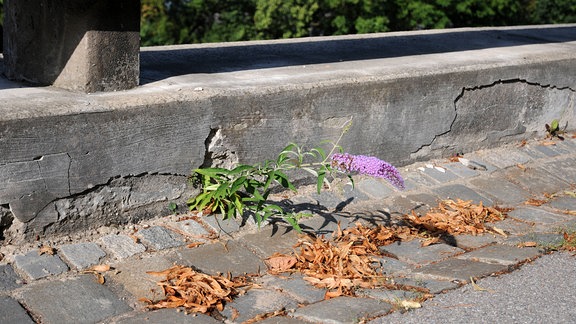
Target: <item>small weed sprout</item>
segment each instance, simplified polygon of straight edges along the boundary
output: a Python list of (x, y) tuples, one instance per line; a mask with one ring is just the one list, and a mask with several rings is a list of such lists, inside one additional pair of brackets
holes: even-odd
[(259, 227), (268, 219), (273, 216), (280, 216), (296, 230), (301, 231), (298, 220), (307, 215), (284, 210), (280, 205), (268, 200), (269, 195), (273, 184), (278, 184), (288, 190), (297, 191), (287, 175), (288, 171), (298, 169), (306, 171), (314, 176), (317, 180), (317, 190), (319, 194), (325, 184), (330, 184), (326, 176), (332, 176), (336, 173), (345, 174), (353, 182), (352, 173), (358, 173), (386, 179), (400, 190), (404, 188), (404, 182), (398, 170), (388, 163), (377, 158), (345, 153), (343, 149), (339, 144), (343, 136), (351, 128), (351, 120), (343, 124), (343, 130), (336, 142), (321, 142), (320, 145), (330, 145), (332, 149), (328, 153), (320, 146), (307, 150), (302, 146), (292, 143), (287, 146), (280, 152), (275, 160), (268, 160), (262, 163), (254, 165), (241, 164), (231, 169), (221, 168), (200, 168), (194, 170), (190, 180), (201, 186), (201, 193), (187, 201), (190, 210), (198, 210), (207, 213), (220, 213), (224, 219), (234, 218), (240, 215), (249, 214), (253, 215)]

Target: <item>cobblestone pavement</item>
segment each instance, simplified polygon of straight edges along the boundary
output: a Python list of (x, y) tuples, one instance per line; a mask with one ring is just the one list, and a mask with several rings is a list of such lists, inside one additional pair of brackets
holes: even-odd
[[(298, 239), (297, 233), (286, 226), (269, 224), (258, 230), (251, 221), (217, 221), (212, 217), (193, 218), (182, 215), (170, 215), (124, 228), (105, 227), (98, 231), (100, 237), (54, 245), (56, 254), (40, 253), (37, 248), (5, 255), (0, 267), (0, 323), (216, 323), (223, 320), (240, 323), (261, 314), (286, 309), (286, 315), (267, 319), (262, 323), (356, 323), (368, 319), (383, 321), (391, 313), (400, 320), (398, 302), (418, 297), (418, 293), (400, 290), (366, 289), (359, 291), (356, 297), (341, 297), (324, 300), (324, 290), (310, 286), (299, 276), (274, 276), (267, 273), (263, 260), (275, 252), (288, 252)], [(421, 213), (441, 199), (454, 198), (513, 208), (509, 218), (496, 224), (507, 236), (489, 234), (480, 236), (456, 235), (439, 244), (422, 247), (418, 240), (381, 247), (389, 257), (382, 257), (382, 270), (395, 282), (427, 288), (433, 295), (468, 287), (471, 276), (481, 282), (483, 277), (506, 275), (562, 242), (561, 229), (576, 229), (574, 186), (576, 182), (576, 140), (568, 139), (549, 146), (536, 141), (466, 154), (473, 168), (444, 159), (419, 163), (401, 168), (408, 189), (399, 193), (385, 182), (357, 176), (355, 188), (343, 182), (320, 194), (305, 190), (289, 199), (295, 206), (312, 211), (317, 215), (301, 223), (306, 231), (330, 235), (340, 222), (345, 227), (357, 221), (384, 225), (413, 210)], [(190, 266), (209, 274), (224, 273), (256, 273), (260, 288), (250, 290), (227, 305), (218, 319), (204, 315), (186, 315), (184, 311), (168, 310), (145, 311), (140, 298), (161, 298), (155, 278), (145, 272), (163, 270), (175, 264)], [(98, 283), (95, 276), (82, 272), (96, 264), (109, 264), (115, 269), (105, 273), (105, 284)], [(524, 204), (529, 198), (542, 198), (544, 193), (558, 194), (540, 207)], [(538, 242), (537, 246), (519, 248), (521, 242)], [(189, 247), (190, 242), (203, 242), (199, 247)], [(206, 239), (213, 233), (219, 234), (216, 240)]]

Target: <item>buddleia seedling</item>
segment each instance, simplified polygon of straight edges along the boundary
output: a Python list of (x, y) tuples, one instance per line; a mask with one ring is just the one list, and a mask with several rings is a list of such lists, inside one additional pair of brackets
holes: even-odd
[(168, 205), (168, 209), (169, 209), (171, 213), (175, 214), (176, 212), (178, 207), (176, 203), (174, 202), (170, 202)]
[(545, 126), (547, 133), (547, 137), (552, 138), (556, 137), (561, 140), (564, 140), (564, 137), (561, 135), (564, 134), (566, 129), (568, 125), (568, 123), (566, 123), (563, 129), (560, 129), (559, 122), (556, 118), (549, 124), (545, 124)]

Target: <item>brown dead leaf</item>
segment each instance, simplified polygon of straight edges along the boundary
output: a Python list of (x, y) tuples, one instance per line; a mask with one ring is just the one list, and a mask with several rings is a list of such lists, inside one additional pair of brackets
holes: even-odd
[(275, 274), (287, 271), (294, 267), (294, 266), (298, 261), (296, 257), (287, 255), (283, 255), (278, 253), (276, 253), (264, 261), (268, 267), (270, 273)]
[(111, 269), (110, 265), (96, 265), (92, 267), (89, 269), (98, 272), (105, 272), (111, 270)]
[(529, 242), (522, 242), (517, 245), (517, 247), (521, 248), (526, 247), (536, 247), (538, 245), (537, 242), (531, 241), (527, 241)]
[(43, 245), (39, 248), (38, 253), (38, 255), (42, 255), (45, 254), (50, 255), (54, 255), (56, 250), (52, 247), (47, 245)]
[(151, 271), (146, 273), (151, 275), (163, 277), (163, 279), (157, 283), (162, 289), (165, 295), (164, 299), (158, 301), (154, 301), (147, 299), (139, 299), (147, 304), (147, 309), (173, 308), (184, 307), (189, 311), (209, 314), (214, 311), (223, 311), (225, 302), (230, 302), (234, 296), (238, 295), (238, 288), (250, 285), (245, 277), (226, 278), (222, 276), (212, 276), (198, 272), (191, 268), (177, 265), (162, 271)]
[[(287, 314), (286, 310), (284, 309), (257, 315), (253, 318), (242, 322), (242, 324), (251, 324), (259, 322), (269, 318), (271, 318), (279, 316), (283, 316)], [(234, 320), (233, 318), (232, 321)]]
[(236, 320), (240, 315), (239, 311), (235, 308), (234, 307), (230, 307), (231, 311), (231, 317), (230, 319), (232, 322)]
[(422, 242), (421, 246), (424, 247), (438, 243), (440, 240), (440, 238), (438, 237), (431, 237), (426, 239)]
[(524, 204), (534, 206), (540, 206), (548, 202), (547, 200), (543, 200), (532, 198), (528, 199)]
[(129, 234), (129, 237), (133, 239), (132, 240), (135, 242), (133, 243), (138, 243), (136, 244), (140, 243), (140, 238), (133, 234)]
[(470, 277), (470, 282), (473, 288), (473, 290), (477, 291), (481, 291), (494, 292), (494, 291), (484, 288), (483, 288), (476, 284), (476, 283), (472, 277)]
[(543, 140), (545, 141), (539, 141), (540, 145), (545, 146), (552, 146), (556, 145), (556, 142), (548, 140)]
[(422, 307), (420, 303), (416, 301), (406, 300), (402, 300), (399, 304), (400, 306), (407, 310), (411, 309), (415, 309), (420, 308)]
[(105, 282), (105, 277), (99, 272), (94, 270), (88, 269), (89, 270), (84, 270), (80, 273), (87, 274), (91, 274), (95, 276), (96, 281), (100, 284), (104, 284)]
[(452, 235), (457, 234), (469, 234), (476, 235), (484, 233), (488, 230), (484, 224), (502, 220), (507, 216), (507, 212), (511, 209), (505, 209), (497, 207), (485, 207), (481, 202), (477, 205), (469, 201), (464, 201), (457, 199), (456, 201), (450, 200), (441, 201), (437, 207), (432, 209), (423, 216), (419, 216), (414, 213), (410, 214), (404, 216), (404, 220), (412, 227), (416, 229), (421, 233), (426, 233), (434, 237), (448, 234)]
[(525, 140), (522, 140), (518, 146), (521, 147), (525, 147), (523, 146), (527, 145), (527, 140), (523, 139)]
[(189, 243), (187, 246), (187, 248), (194, 248), (200, 246), (204, 244), (204, 242), (191, 242), (193, 243)]
[(524, 165), (519, 163), (515, 165), (520, 169), (525, 172), (527, 169), (528, 168)]

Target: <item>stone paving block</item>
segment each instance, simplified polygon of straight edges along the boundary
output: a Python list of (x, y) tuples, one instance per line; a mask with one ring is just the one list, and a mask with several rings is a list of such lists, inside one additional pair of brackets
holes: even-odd
[(535, 231), (535, 226), (530, 224), (529, 222), (525, 222), (516, 220), (509, 218), (497, 222), (492, 225), (497, 228), (503, 230), (506, 234), (515, 235), (524, 235)]
[(506, 265), (514, 265), (519, 263), (528, 259), (533, 259), (541, 255), (542, 251), (538, 248), (530, 247), (519, 248), (508, 245), (491, 245), (457, 256), (458, 259), (478, 261), (488, 263), (496, 263)]
[(576, 197), (569, 196), (566, 196), (562, 197), (556, 198), (547, 203), (548, 206), (564, 211), (568, 210), (569, 211), (576, 211)]
[(544, 193), (555, 193), (568, 187), (569, 183), (546, 171), (543, 167), (530, 165), (526, 170), (514, 167), (494, 173), (500, 175), (530, 192), (535, 195), (540, 195)]
[[(357, 184), (353, 187), (352, 184), (345, 184), (342, 189), (342, 193), (345, 200), (346, 201), (350, 201), (350, 203), (355, 203), (368, 200), (371, 198), (362, 191), (358, 188)], [(389, 188), (390, 192), (392, 192), (391, 188), (390, 190)]]
[(522, 203), (526, 201), (530, 198), (530, 194), (522, 189), (522, 188), (500, 177), (484, 177), (472, 179), (469, 182), (481, 191), (495, 197), (494, 203), (498, 205), (503, 205), (510, 206)]
[(269, 225), (255, 233), (244, 234), (239, 240), (248, 247), (248, 249), (254, 252), (263, 258), (267, 258), (276, 252), (283, 253), (288, 253), (294, 250), (293, 246), (298, 242), (298, 233), (290, 227)]
[(146, 298), (153, 300), (157, 300), (164, 297), (161, 289), (156, 283), (164, 278), (147, 274), (150, 271), (162, 271), (174, 266), (173, 262), (162, 256), (157, 255), (153, 255), (140, 258), (136, 257), (123, 260), (121, 262), (114, 264), (115, 271), (111, 273), (106, 273), (107, 280), (115, 284), (121, 285), (124, 289), (135, 297), (135, 299)]
[(418, 193), (416, 194), (410, 194), (405, 197), (409, 199), (414, 202), (414, 207), (413, 207), (415, 212), (425, 213), (431, 208), (437, 207), (439, 203), (439, 199), (432, 195), (425, 193)]
[(444, 172), (437, 170), (439, 169), (425, 167), (423, 172), (422, 173), (440, 183), (446, 183), (459, 179), (459, 176), (458, 176), (449, 170), (447, 169), (441, 168), (445, 171)]
[(547, 248), (552, 248), (557, 247), (561, 245), (564, 239), (562, 234), (544, 233), (530, 233), (525, 235), (519, 236), (511, 237), (503, 241), (502, 244), (508, 244), (513, 246), (517, 246), (520, 244), (528, 242), (536, 242), (538, 245), (538, 247)]
[(340, 197), (333, 192), (327, 191), (323, 191), (319, 194), (316, 192), (311, 193), (310, 196), (317, 201), (318, 204), (325, 207), (329, 209), (333, 209), (337, 207), (343, 200), (342, 197)]
[(458, 176), (462, 178), (470, 178), (478, 176), (483, 174), (482, 171), (472, 169), (466, 166), (459, 162), (456, 162), (452, 163), (448, 163), (440, 165)]
[(48, 276), (61, 274), (69, 270), (67, 265), (56, 255), (51, 255), (45, 254), (39, 255), (38, 250), (34, 250), (24, 255), (18, 255), (14, 256), (14, 266), (22, 273), (32, 280), (43, 278)]
[(9, 323), (26, 324), (28, 323), (33, 324), (35, 323), (30, 317), (24, 308), (14, 299), (8, 296), (0, 296), (0, 323), (4, 323), (9, 324)]
[(204, 227), (203, 225), (196, 221), (192, 219), (186, 219), (181, 221), (175, 221), (167, 223), (168, 228), (173, 228), (180, 232), (185, 233), (186, 238), (193, 239), (201, 240), (210, 234)]
[(425, 264), (444, 259), (456, 254), (465, 252), (462, 249), (444, 244), (435, 244), (424, 247), (421, 246), (421, 242), (418, 240), (411, 240), (413, 241), (401, 242), (396, 242), (392, 244), (380, 247), (379, 249), (397, 257), (399, 260), (414, 264)]
[(259, 315), (284, 309), (288, 310), (295, 309), (298, 305), (297, 301), (284, 294), (277, 291), (264, 289), (251, 289), (245, 294), (234, 299), (232, 303), (228, 303), (222, 312), (222, 315), (230, 319), (233, 313), (232, 308), (233, 308), (237, 311), (239, 315), (233, 322), (242, 323)]
[(480, 175), (485, 175), (490, 174), (499, 170), (500, 168), (492, 164), (488, 161), (484, 159), (484, 152), (471, 152), (473, 153), (466, 154), (465, 158), (469, 160), (471, 165), (474, 166), (476, 171), (480, 172), (479, 176)]
[(489, 150), (478, 152), (476, 154), (480, 156), (482, 160), (499, 168), (506, 168), (520, 164), (525, 164), (533, 160), (531, 156), (523, 152), (520, 148), (507, 146), (509, 147), (506, 147)]
[(418, 210), (418, 204), (411, 200), (406, 197), (398, 196), (388, 198), (383, 201), (384, 204), (389, 207), (391, 215), (401, 216), (405, 214), (411, 213), (412, 210)]
[(554, 157), (559, 155), (563, 153), (567, 153), (568, 152), (563, 152), (556, 150), (551, 146), (537, 145), (532, 145), (527, 149), (536, 151), (542, 154), (547, 157)]
[(139, 324), (148, 323), (152, 324), (159, 323), (182, 324), (219, 324), (223, 323), (209, 316), (199, 313), (187, 314), (183, 311), (178, 311), (175, 309), (157, 309), (159, 310), (147, 311), (148, 312), (137, 311), (131, 314), (115, 320), (114, 323), (119, 324)]
[(286, 316), (275, 316), (277, 317), (268, 318), (262, 321), (258, 321), (258, 324), (309, 324), (309, 322), (304, 321), (294, 318)]
[(371, 178), (365, 178), (367, 179), (362, 179), (356, 183), (356, 189), (368, 195), (373, 198), (378, 199), (383, 199), (389, 196), (394, 193), (394, 190), (389, 186), (375, 179)]
[(377, 267), (382, 274), (389, 276), (399, 276), (404, 275), (410, 273), (412, 269), (411, 265), (405, 262), (389, 257), (374, 257), (378, 262)]
[(326, 290), (315, 287), (303, 279), (303, 275), (295, 273), (297, 274), (287, 274), (279, 276), (267, 275), (257, 279), (257, 282), (260, 283), (266, 287), (270, 287), (279, 290), (295, 299), (302, 304), (312, 304), (324, 300)]
[(146, 251), (146, 249), (144, 245), (135, 242), (134, 239), (128, 236), (120, 234), (119, 235), (113, 234), (100, 237), (99, 241), (114, 257), (118, 259), (122, 259), (127, 258), (136, 254)]
[(437, 294), (442, 293), (446, 291), (458, 288), (459, 284), (452, 281), (443, 280), (439, 280), (419, 278), (416, 279), (412, 278), (395, 278), (394, 281), (395, 283), (404, 285), (409, 286), (419, 287), (423, 288), (428, 289), (431, 294)]
[(530, 222), (540, 224), (551, 224), (558, 223), (563, 221), (568, 220), (569, 216), (561, 214), (548, 212), (540, 208), (525, 207), (521, 206), (513, 210), (508, 213), (509, 216), (526, 222)]
[(240, 222), (236, 219), (228, 219), (224, 220), (220, 214), (215, 214), (203, 217), (202, 216), (202, 221), (211, 227), (216, 233), (221, 234), (231, 234), (236, 232), (240, 230)]
[(5, 291), (16, 289), (22, 285), (22, 280), (15, 272), (11, 265), (7, 264), (5, 265), (0, 265), (0, 292)]
[(457, 280), (463, 282), (468, 282), (471, 277), (482, 277), (503, 271), (507, 271), (509, 266), (505, 265), (480, 262), (469, 260), (465, 260), (452, 258), (452, 259), (445, 260), (437, 263), (426, 265), (414, 271), (414, 272), (431, 278), (449, 280)]
[(466, 201), (471, 200), (474, 204), (478, 204), (482, 202), (484, 206), (493, 206), (493, 200), (481, 194), (466, 186), (459, 184), (452, 184), (439, 187), (434, 189), (434, 194), (436, 194), (442, 199), (450, 199), (454, 200), (459, 199)]
[(576, 163), (574, 163), (575, 159), (574, 157), (564, 157), (557, 159), (553, 160), (546, 163), (546, 167), (549, 172), (572, 184), (576, 184)]
[(68, 263), (70, 265), (76, 269), (80, 270), (85, 269), (91, 266), (99, 263), (102, 258), (106, 256), (106, 253), (96, 244), (92, 242), (83, 243), (69, 244), (63, 245), (58, 248), (59, 253), (61, 254)]
[(411, 300), (416, 299), (422, 296), (422, 293), (412, 291), (398, 290), (376, 289), (363, 289), (355, 291), (358, 297), (367, 297), (386, 302), (392, 304), (396, 304), (403, 300)]
[(492, 234), (476, 235), (471, 235), (464, 234), (460, 235), (455, 235), (452, 242), (447, 242), (451, 244), (465, 250), (474, 249), (488, 245), (494, 243), (498, 243), (504, 240), (503, 237)]
[(104, 285), (97, 283), (93, 276), (87, 275), (61, 281), (50, 281), (27, 287), (22, 293), (23, 302), (37, 315), (42, 318), (42, 322), (47, 324), (56, 323), (60, 324), (71, 323), (94, 323), (103, 321), (111, 317), (126, 313), (133, 310), (125, 302), (121, 300), (115, 295)]
[(419, 170), (414, 170), (416, 171), (411, 171), (406, 173), (404, 177), (405, 185), (405, 190), (408, 191), (416, 189), (423, 187), (431, 187), (439, 184), (439, 182), (431, 178), (426, 176)]
[(192, 249), (180, 249), (166, 254), (166, 256), (171, 262), (182, 265), (191, 266), (209, 274), (226, 273), (231, 272), (233, 276), (247, 273), (252, 274), (265, 272), (267, 268), (260, 258), (237, 242), (230, 240), (208, 244)]
[(364, 319), (372, 318), (384, 315), (392, 310), (392, 305), (381, 301), (369, 298), (341, 297), (326, 300), (321, 302), (297, 309), (293, 316), (313, 323), (338, 324), (357, 323)]
[(340, 222), (341, 226), (344, 228), (348, 226), (350, 222), (350, 217), (341, 217), (336, 214), (330, 214), (326, 213), (321, 215), (315, 215), (314, 217), (308, 218), (301, 220), (299, 224), (303, 231), (307, 233), (311, 232), (317, 234), (317, 235), (330, 234), (337, 230), (338, 222)]
[(138, 231), (136, 235), (141, 239), (142, 243), (148, 246), (157, 251), (163, 250), (169, 248), (181, 246), (185, 244), (184, 239), (182, 236), (161, 226), (152, 226), (152, 227)]

